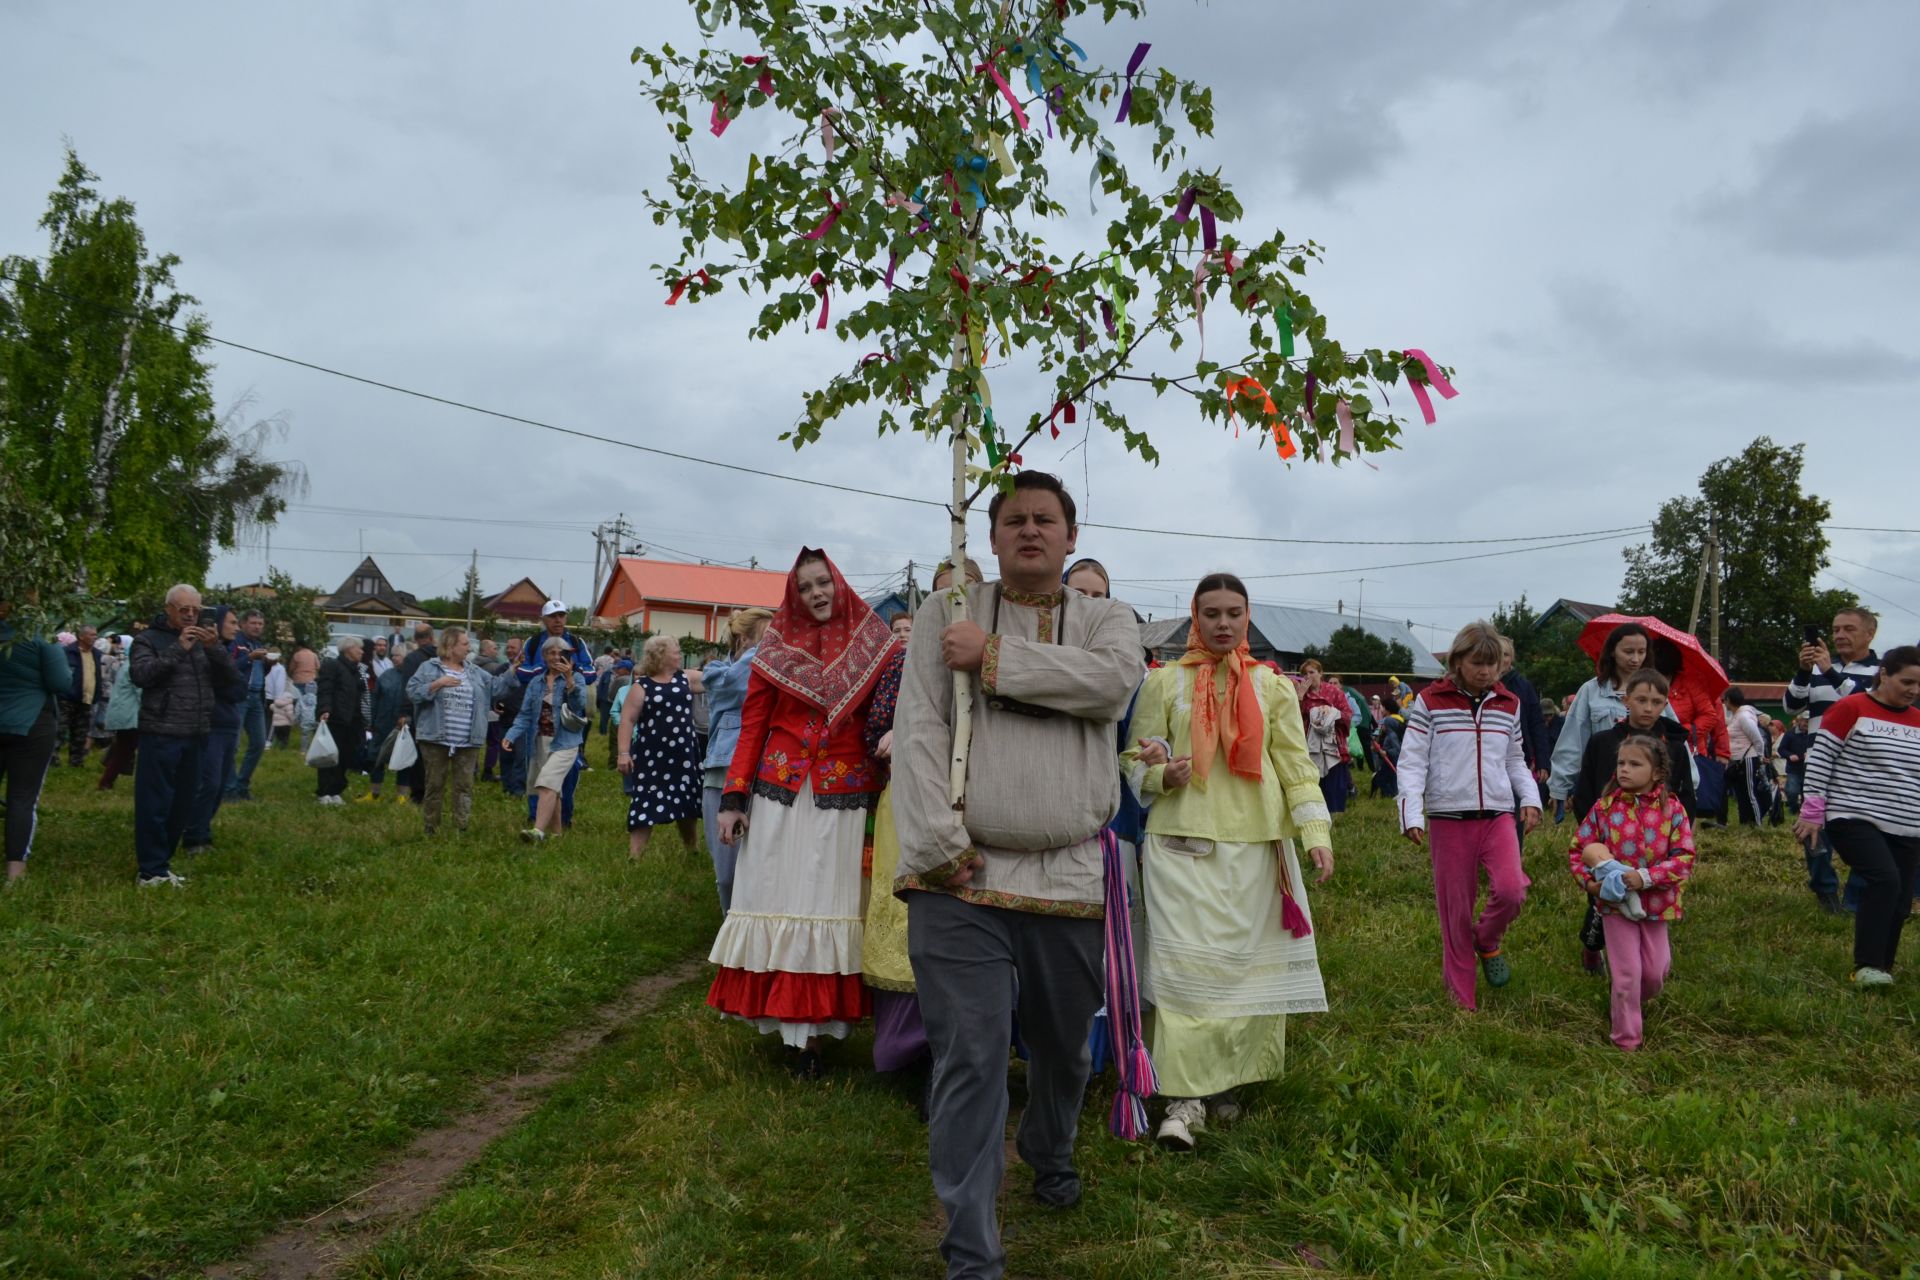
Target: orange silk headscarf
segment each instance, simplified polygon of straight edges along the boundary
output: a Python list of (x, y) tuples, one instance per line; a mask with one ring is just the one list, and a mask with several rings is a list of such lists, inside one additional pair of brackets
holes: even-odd
[[(1254, 685), (1256, 665), (1245, 641), (1226, 655), (1216, 655), (1204, 645), (1196, 603), (1189, 635), (1189, 645), (1179, 664), (1196, 668), (1190, 739), (1193, 776), (1204, 787), (1217, 750), (1224, 750), (1230, 772), (1256, 782), (1261, 779), (1262, 714)], [(1224, 663), (1227, 675), (1224, 691), (1216, 689), (1215, 674)]]

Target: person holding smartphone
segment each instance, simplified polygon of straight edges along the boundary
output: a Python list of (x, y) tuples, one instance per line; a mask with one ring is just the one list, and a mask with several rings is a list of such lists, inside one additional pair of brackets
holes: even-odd
[[(1852, 606), (1839, 610), (1832, 621), (1830, 646), (1822, 637), (1816, 624), (1803, 629), (1798, 670), (1787, 686), (1782, 702), (1789, 714), (1809, 716), (1809, 732), (1817, 737), (1824, 714), (1849, 694), (1869, 692), (1875, 687), (1882, 659), (1871, 647), (1877, 630), (1877, 617), (1865, 607)], [(1802, 843), (1808, 871), (1808, 887), (1824, 910), (1832, 915), (1843, 911), (1841, 889), (1833, 863), (1833, 847), (1823, 825)], [(1848, 906), (1857, 905), (1858, 891), (1850, 881), (1844, 894)]]
[(138, 724), (141, 746), (135, 769), (134, 833), (139, 887), (184, 888), (186, 879), (173, 873), (170, 864), (192, 817), (214, 708), (214, 667), (225, 652), (213, 644), (212, 611), (202, 609), (199, 589), (180, 583), (167, 591), (164, 609), (132, 643), (129, 661), (130, 680), (142, 690)]

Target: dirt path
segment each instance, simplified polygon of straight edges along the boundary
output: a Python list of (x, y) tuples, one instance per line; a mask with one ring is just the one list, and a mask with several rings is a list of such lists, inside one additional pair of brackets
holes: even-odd
[(543, 1049), (526, 1070), (487, 1084), (475, 1109), (439, 1128), (421, 1134), (364, 1189), (308, 1219), (287, 1224), (254, 1247), (244, 1258), (208, 1269), (207, 1280), (315, 1280), (336, 1275), (386, 1232), (419, 1216), (491, 1142), (533, 1112), (550, 1089), (569, 1078), (582, 1059), (618, 1029), (650, 1012), (670, 990), (698, 976), (706, 966), (697, 956), (634, 982), (620, 996), (596, 1009), (585, 1024)]

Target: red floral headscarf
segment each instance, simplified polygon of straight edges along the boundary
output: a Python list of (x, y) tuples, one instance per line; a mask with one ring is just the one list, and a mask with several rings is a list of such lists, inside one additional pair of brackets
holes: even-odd
[[(752, 667), (779, 688), (822, 710), (829, 730), (865, 700), (897, 643), (887, 623), (849, 587), (840, 571), (824, 551), (803, 547), (788, 577), (784, 601), (771, 620), (752, 662)], [(797, 586), (799, 566), (811, 559), (823, 560), (835, 586), (832, 611), (826, 622), (816, 621), (802, 600)]]

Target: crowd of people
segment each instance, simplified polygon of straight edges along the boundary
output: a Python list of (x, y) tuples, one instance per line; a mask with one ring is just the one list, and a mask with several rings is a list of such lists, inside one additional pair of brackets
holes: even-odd
[[(1431, 857), (1442, 989), (1466, 1011), (1514, 977), (1504, 939), (1528, 897), (1522, 845), (1547, 820), (1568, 826), (1567, 869), (1586, 897), (1578, 932), (1581, 965), (1610, 979), (1609, 1038), (1629, 1052), (1644, 1044), (1643, 1007), (1666, 983), (1703, 825), (1793, 823), (1817, 902), (1855, 915), (1854, 984), (1890, 983), (1920, 854), (1920, 648), (1873, 652), (1874, 615), (1847, 608), (1824, 638), (1809, 629), (1784, 700), (1793, 724), (1761, 717), (1738, 686), (1706, 690), (1670, 635), (1627, 621), (1606, 632), (1591, 679), (1563, 698), (1540, 693), (1515, 670), (1513, 644), (1485, 621), (1462, 627), (1445, 654), (1445, 674), (1417, 690), (1397, 676), (1366, 697), (1311, 658), (1292, 674), (1252, 657), (1247, 587), (1223, 572), (1195, 584), (1185, 654), (1159, 663), (1098, 561), (1078, 560), (1074, 499), (1054, 476), (1023, 471), (989, 506), (992, 580), (974, 562), (943, 566), (924, 605), (888, 623), (853, 591), (825, 550), (800, 551), (778, 608), (736, 611), (725, 656), (689, 671), (673, 638), (595, 656), (550, 600), (539, 636), (500, 648), (455, 626), (278, 655), (262, 642), (262, 620), (176, 586), (145, 631), (104, 641), (83, 628), (63, 647), (12, 634), (0, 603), (0, 767), (6, 771), (8, 879), (25, 872), (40, 785), (64, 732), (71, 765), (104, 741), (103, 789), (132, 763), (138, 885), (179, 889), (174, 856), (211, 847), (222, 802), (247, 802), (261, 753), (274, 741), (306, 753), (321, 805), (342, 805), (355, 776), (419, 805), (426, 832), (469, 828), (476, 779), (526, 798), (525, 842), (539, 846), (566, 833), (596, 722), (626, 791), (629, 857), (644, 858), (657, 826), (709, 851), (723, 920), (711, 948), (710, 1006), (780, 1040), (797, 1077), (822, 1074), (822, 1046), (871, 1016), (877, 1070), (922, 1069), (933, 1187), (948, 1216), (941, 1248), (952, 1276), (997, 1276), (1009, 1049), (1026, 1059), (1027, 1101), (1014, 1143), (1043, 1203), (1069, 1207), (1082, 1195), (1072, 1149), (1095, 1053), (1129, 1033), (1116, 977), (1138, 961), (1137, 1003), (1151, 1012), (1139, 1037), (1164, 1102), (1156, 1139), (1181, 1151), (1239, 1113), (1241, 1088), (1284, 1073), (1288, 1017), (1327, 1009), (1310, 895), (1335, 875), (1335, 823), (1354, 795), (1356, 767), (1393, 804), (1400, 832)], [(1843, 894), (1831, 864), (1835, 853), (1853, 871)]]

